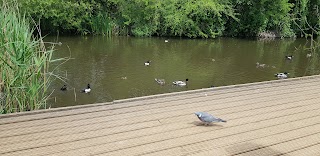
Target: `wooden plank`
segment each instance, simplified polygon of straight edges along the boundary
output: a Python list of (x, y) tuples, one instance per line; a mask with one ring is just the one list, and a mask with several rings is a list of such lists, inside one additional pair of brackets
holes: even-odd
[[(26, 134), (27, 128), (22, 132), (18, 129), (15, 131), (25, 135), (25, 137), (17, 134), (11, 129), (9, 137), (1, 136), (0, 140), (3, 144), (8, 143), (12, 143), (16, 140), (25, 139), (23, 140), (34, 139), (39, 139), (39, 137), (47, 136), (49, 133), (51, 138), (56, 133), (62, 136), (65, 134), (77, 133), (81, 133), (90, 130), (95, 130), (96, 125), (92, 124), (81, 126), (77, 126), (81, 124), (77, 122), (71, 127), (65, 128), (65, 123), (61, 128), (60, 125), (56, 125), (48, 127), (48, 126), (40, 128), (36, 127), (33, 131)], [(104, 130), (109, 127), (109, 128), (113, 128), (119, 126), (145, 122), (150, 121), (155, 121), (159, 120), (162, 124), (167, 123), (173, 122), (174, 120), (176, 124), (178, 121), (182, 121), (189, 117), (189, 116), (194, 117), (192, 114), (192, 110), (191, 109), (187, 115), (179, 114), (180, 112), (165, 113), (152, 115), (148, 116), (146, 119), (145, 116), (139, 117), (133, 117), (130, 121), (130, 123), (128, 123), (127, 119), (120, 120), (112, 122), (106, 122), (102, 119), (99, 124)], [(292, 107), (286, 103), (282, 104), (277, 101), (273, 103), (267, 102), (263, 103), (264, 107), (258, 106), (253, 105), (247, 106), (249, 108), (242, 107), (238, 108), (229, 108), (226, 110), (221, 110), (220, 114), (222, 115), (228, 113), (229, 119), (232, 119), (234, 112), (240, 112), (238, 109), (242, 111), (247, 111), (240, 116), (244, 117), (249, 115), (250, 116), (249, 112), (255, 109), (254, 113), (262, 113), (270, 109), (274, 112), (275, 108), (280, 109), (288, 109)], [(293, 101), (297, 99), (293, 98), (291, 104), (294, 104), (294, 107), (298, 107), (298, 109), (303, 109), (299, 107), (304, 105), (298, 101), (296, 105)], [(311, 100), (314, 95), (309, 94), (304, 98)], [(71, 125), (74, 123), (68, 123), (66, 125)], [(317, 101), (320, 99), (315, 99), (313, 100)], [(39, 130), (43, 130), (40, 133)], [(185, 111), (180, 111), (183, 113)], [(180, 116), (175, 116), (177, 114)], [(89, 123), (93, 121), (88, 121)], [(2, 132), (5, 134), (5, 131)], [(267, 105), (271, 105), (270, 107)], [(156, 120), (152, 119), (156, 118)], [(85, 121), (81, 121), (82, 123)]]
[[(22, 125), (18, 123), (16, 124), (13, 123), (9, 125), (4, 125), (0, 126), (0, 130), (2, 131), (7, 129), (8, 130), (22, 128), (21, 126), (33, 126), (40, 125), (45, 126), (46, 124), (51, 125), (55, 123), (71, 121), (71, 122), (76, 120), (85, 119), (83, 120), (90, 119), (95, 120), (95, 118), (106, 117), (110, 120), (114, 120), (118, 118), (116, 115), (121, 115), (121, 119), (126, 117), (130, 118), (136, 115), (137, 111), (144, 111), (150, 113), (155, 113), (151, 111), (154, 109), (157, 110), (164, 107), (168, 109), (166, 110), (170, 110), (173, 108), (169, 106), (165, 107), (168, 104), (174, 103), (170, 101), (165, 103), (157, 103), (156, 107), (157, 106), (164, 106), (162, 107), (158, 107), (151, 109), (142, 108), (138, 110), (135, 108), (131, 108), (125, 109), (129, 111), (120, 112), (124, 109), (117, 111), (111, 110), (113, 111), (98, 112), (87, 114), (76, 114), (72, 116), (63, 117), (59, 118), (52, 118), (46, 119), (39, 121), (37, 120), (35, 121), (23, 122), (26, 123)], [(234, 97), (231, 95), (226, 95), (227, 99), (224, 98), (220, 99), (214, 95), (207, 97), (203, 96), (198, 98), (192, 99), (187, 102), (183, 101), (179, 102), (173, 102), (177, 104), (172, 107), (182, 108), (181, 104), (182, 105), (187, 105), (184, 107), (189, 107), (193, 108), (197, 107), (200, 108), (201, 104), (194, 105), (195, 102), (200, 103), (209, 104), (205, 103), (214, 99), (215, 103), (218, 104), (228, 103), (237, 101), (239, 102), (242, 100), (247, 101), (249, 96), (243, 96)], [(283, 98), (284, 95), (289, 94), (287, 91), (298, 94), (305, 91), (304, 88), (294, 86), (294, 88), (283, 88), (285, 89), (279, 88), (278, 92), (273, 89), (270, 90), (269, 94), (259, 93), (260, 98), (252, 98), (252, 100), (259, 104), (260, 103), (260, 99), (264, 100), (269, 99), (272, 97), (276, 98), (276, 95), (283, 95), (278, 98)], [(314, 92), (314, 89), (316, 89), (316, 85), (315, 85), (305, 87), (310, 91), (310, 90)], [(140, 112), (138, 114), (144, 114)], [(41, 130), (41, 127), (37, 128)], [(309, 94), (308, 92), (304, 94)], [(253, 93), (249, 93), (250, 95)]]
[[(8, 115), (0, 115), (0, 155), (107, 155), (219, 155), (284, 155), (288, 154), (299, 155), (306, 149), (313, 149), (309, 154), (316, 153), (320, 140), (319, 134), (320, 116), (320, 95), (320, 76), (311, 76), (309, 77), (256, 83), (204, 89), (184, 92), (150, 96), (116, 101), (112, 103), (80, 106)], [(210, 126), (202, 126), (193, 113), (197, 111), (206, 111), (227, 120), (229, 122)], [(308, 142), (304, 140), (314, 139)]]
[[(278, 122), (275, 124), (273, 119), (269, 120), (265, 120), (254, 122), (254, 125), (248, 124), (242, 124), (238, 126), (232, 126), (227, 130), (225, 129), (229, 127), (208, 127), (211, 128), (200, 126), (193, 126), (192, 129), (183, 129), (178, 131), (168, 132), (163, 134), (146, 136), (128, 140), (124, 141), (113, 142), (106, 144), (102, 144), (97, 146), (86, 148), (77, 149), (76, 151), (70, 151), (69, 153), (62, 153), (69, 155), (80, 155), (89, 151), (93, 151), (97, 152), (99, 149), (104, 151), (109, 150), (113, 151), (114, 150), (123, 147), (123, 150), (113, 152), (117, 152), (126, 151), (136, 148), (128, 148), (131, 146), (135, 145), (140, 148), (142, 148), (141, 150), (137, 150), (137, 152), (141, 152), (142, 149), (149, 150), (151, 149), (144, 146), (151, 146), (158, 149), (162, 145), (166, 146), (179, 143), (175, 141), (179, 140), (180, 144), (183, 144), (183, 140), (187, 140), (189, 145), (192, 139), (194, 144), (200, 141), (203, 147), (206, 140), (210, 140), (211, 137), (215, 138), (215, 137), (230, 136), (236, 135), (239, 133), (249, 132), (253, 130), (257, 130), (269, 127), (271, 126), (275, 128), (272, 129), (278, 129), (274, 126), (284, 124), (282, 127), (288, 127), (288, 125), (294, 125), (289, 121), (293, 121), (298, 126), (305, 126), (300, 124), (300, 123), (305, 121), (306, 125), (310, 123), (314, 123), (307, 118), (314, 116), (316, 117), (311, 119), (314, 121), (318, 119), (317, 114), (319, 114), (319, 109), (311, 112), (299, 114), (295, 114), (288, 116), (277, 118)], [(48, 152), (48, 147), (42, 149), (42, 152)], [(214, 129), (215, 133), (212, 137), (210, 134)], [(154, 138), (155, 139), (160, 139), (160, 142), (155, 142)], [(299, 119), (304, 119), (301, 121), (296, 121)], [(232, 139), (224, 139), (222, 140), (234, 140)], [(106, 153), (109, 155), (114, 155), (111, 153)], [(172, 143), (171, 140), (176, 140)], [(54, 151), (58, 148), (53, 148)], [(198, 141), (193, 139), (200, 139)], [(140, 146), (136, 145), (138, 142)], [(279, 129), (283, 131), (283, 128)], [(245, 136), (248, 134), (242, 134)], [(176, 137), (180, 135), (182, 137)], [(156, 143), (158, 145), (152, 145)], [(243, 138), (248, 138), (247, 136)], [(73, 154), (72, 152), (77, 152)], [(209, 135), (210, 137), (206, 137)], [(163, 138), (168, 137), (170, 138)], [(172, 133), (172, 135), (169, 134)], [(210, 143), (207, 144), (210, 145)]]
[[(127, 103), (124, 105), (114, 105), (110, 106), (111, 103), (101, 104), (94, 104), (78, 106), (74, 106), (65, 108), (59, 108), (48, 110), (42, 110), (38, 111), (17, 113), (6, 115), (0, 115), (1, 119), (0, 121), (0, 125), (15, 122), (21, 122), (31, 120), (36, 120), (50, 118), (50, 117), (69, 116), (76, 114), (84, 114), (89, 112), (93, 112), (104, 111), (103, 107), (107, 107), (106, 110), (110, 109), (109, 106), (114, 108), (118, 108), (134, 106), (141, 105), (148, 105), (156, 101), (163, 100), (167, 101), (174, 100), (182, 100), (194, 97), (201, 95), (206, 92), (210, 92), (214, 91), (216, 95), (217, 94), (222, 94), (235, 92), (240, 93), (247, 90), (253, 90), (262, 88), (265, 89), (276, 87), (291, 87), (288, 84), (296, 83), (294, 85), (315, 83), (319, 82), (320, 76), (309, 76), (307, 77), (296, 78), (281, 80), (275, 80), (271, 81), (246, 84), (228, 86), (224, 86), (215, 88), (211, 88), (196, 90), (182, 92), (176, 93), (170, 93), (161, 95), (157, 95), (144, 97), (132, 98), (136, 100), (127, 99), (115, 101), (114, 103)], [(11, 118), (16, 116), (25, 116), (22, 118)]]
[[(200, 148), (192, 152), (192, 155), (200, 156), (201, 155), (211, 155), (215, 154), (215, 156), (232, 155), (255, 155), (258, 153), (273, 152), (266, 155), (278, 155), (282, 154), (276, 151), (278, 150), (274, 150), (273, 146), (278, 146), (281, 144), (284, 146), (286, 146), (288, 142), (294, 142), (300, 139), (307, 137), (312, 137), (319, 138), (320, 132), (320, 124), (316, 124), (296, 129), (290, 129), (281, 133), (277, 133), (274, 135), (266, 135), (268, 136), (250, 140), (242, 141), (238, 140), (229, 144), (224, 145), (226, 146), (216, 146), (211, 148), (206, 149)], [(301, 149), (299, 148), (295, 149), (292, 149), (293, 151)], [(283, 154), (288, 152), (283, 153), (285, 151), (281, 150)], [(318, 138), (317, 141), (320, 141)]]
[(301, 155), (308, 156), (314, 156), (319, 155), (320, 151), (320, 146), (319, 144), (315, 144), (304, 148), (301, 148), (298, 150), (288, 152), (289, 155), (292, 156), (303, 156)]

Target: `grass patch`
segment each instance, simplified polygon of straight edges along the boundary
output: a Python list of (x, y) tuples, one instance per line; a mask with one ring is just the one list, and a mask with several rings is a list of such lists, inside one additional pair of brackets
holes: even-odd
[(25, 16), (20, 14), (18, 6), (16, 1), (10, 1), (10, 3), (5, 0), (1, 2), (0, 21), (0, 114), (35, 110), (42, 108), (46, 108), (46, 101), (48, 97), (47, 89), (51, 81), (52, 74), (48, 71), (49, 65), (53, 60), (51, 60), (53, 52), (53, 44), (50, 44), (50, 48), (46, 48), (41, 35), (40, 31), (37, 27), (31, 28), (30, 23)]
[(101, 34), (107, 36), (111, 36), (112, 34), (112, 27), (113, 29), (112, 25), (113, 25), (109, 16), (105, 13), (99, 13), (99, 14), (93, 17), (92, 18), (92, 25), (91, 23), (92, 30), (94, 34)]

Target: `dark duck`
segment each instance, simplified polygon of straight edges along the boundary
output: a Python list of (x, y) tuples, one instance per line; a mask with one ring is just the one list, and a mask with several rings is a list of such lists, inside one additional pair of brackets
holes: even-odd
[(67, 86), (65, 85), (64, 85), (59, 89), (62, 91), (66, 91), (67, 90)]

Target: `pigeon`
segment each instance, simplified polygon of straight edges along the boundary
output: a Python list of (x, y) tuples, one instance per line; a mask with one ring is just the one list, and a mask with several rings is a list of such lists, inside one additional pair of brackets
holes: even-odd
[(226, 121), (219, 118), (215, 117), (208, 113), (204, 112), (195, 112), (195, 114), (199, 119), (200, 120), (203, 122), (207, 125), (208, 125), (213, 122), (226, 122)]

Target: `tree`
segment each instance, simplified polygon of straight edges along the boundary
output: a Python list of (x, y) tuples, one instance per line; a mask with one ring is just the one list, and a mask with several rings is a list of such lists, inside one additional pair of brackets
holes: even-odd
[(229, 35), (242, 36), (255, 36), (259, 33), (267, 31), (273, 31), (278, 33), (282, 36), (286, 37), (294, 35), (292, 33), (289, 13), (293, 5), (287, 1), (289, 0), (262, 0), (258, 1), (254, 0), (233, 0), (235, 7), (236, 13), (240, 14), (239, 18), (240, 22), (231, 21), (229, 25), (228, 31), (229, 29)]

